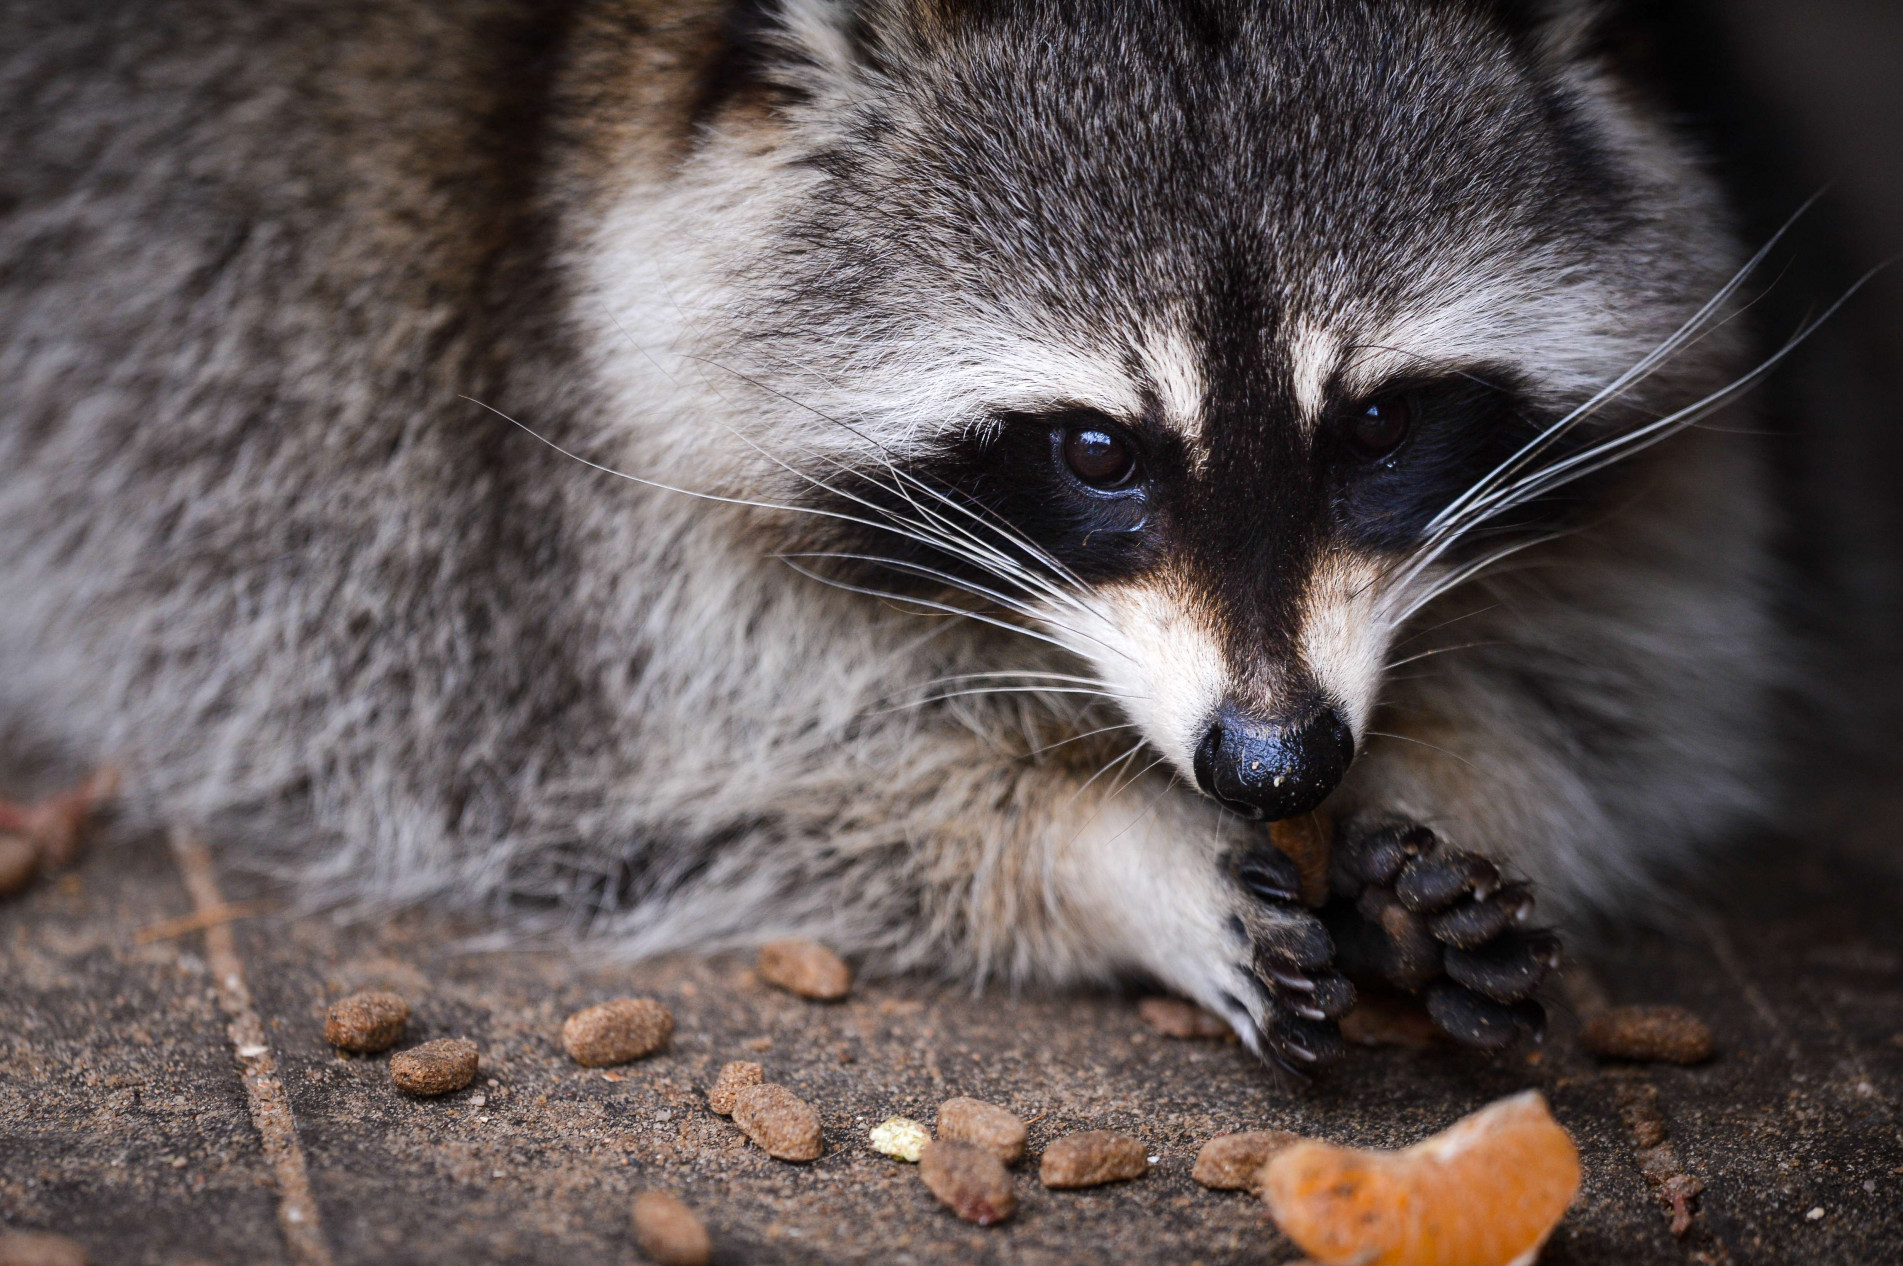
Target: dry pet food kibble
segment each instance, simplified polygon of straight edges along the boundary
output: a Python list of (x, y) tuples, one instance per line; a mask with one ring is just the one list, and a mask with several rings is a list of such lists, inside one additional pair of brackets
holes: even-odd
[(903, 1117), (891, 1117), (870, 1130), (869, 1140), (873, 1149), (882, 1154), (906, 1162), (917, 1162), (926, 1146), (930, 1144), (931, 1136), (919, 1121)]
[(411, 1011), (410, 1004), (402, 997), (391, 992), (371, 991), (350, 995), (333, 1004), (327, 1012), (324, 1028), (324, 1040), (335, 1048), (356, 1053), (375, 1053), (388, 1049), (402, 1039)]
[(937, 1198), (961, 1218), (979, 1225), (991, 1225), (1010, 1217), (1017, 1206), (1010, 1176), (998, 1158), (986, 1149), (967, 1143), (950, 1140), (935, 1142), (925, 1149), (920, 1161), (920, 1177)]
[(937, 1139), (972, 1143), (992, 1153), (1006, 1166), (1015, 1165), (1024, 1158), (1027, 1132), (1024, 1122), (1006, 1109), (969, 1097), (956, 1097), (943, 1103), (938, 1110), (936, 1121)]
[(735, 1098), (732, 1117), (751, 1140), (776, 1159), (800, 1162), (815, 1160), (823, 1153), (821, 1123), (817, 1111), (782, 1086), (768, 1083), (742, 1089)]
[(1047, 1188), (1081, 1188), (1137, 1178), (1148, 1170), (1148, 1157), (1142, 1145), (1130, 1136), (1108, 1131), (1086, 1131), (1059, 1138), (1044, 1149), (1040, 1164), (1040, 1179)]
[(1601, 1058), (1695, 1064), (1711, 1058), (1714, 1047), (1710, 1029), (1699, 1017), (1677, 1006), (1618, 1006), (1591, 1015), (1581, 1028), (1580, 1041), (1590, 1053)]
[(88, 1258), (83, 1246), (66, 1237), (52, 1234), (28, 1232), (8, 1232), (0, 1229), (0, 1266), (87, 1266)]
[(667, 1192), (649, 1191), (634, 1200), (632, 1215), (634, 1236), (641, 1253), (659, 1266), (707, 1266), (712, 1256), (711, 1240), (702, 1222), (679, 1198)]
[(757, 972), (769, 983), (803, 997), (820, 1000), (836, 1000), (847, 996), (852, 982), (851, 969), (836, 953), (817, 942), (801, 940), (784, 940), (768, 943), (760, 948)]
[(1398, 1152), (1364, 1151), (1311, 1140), (1299, 1141), (1264, 1167), (1261, 1193), (1279, 1227), (1321, 1266), (1501, 1266), (1530, 1261), (1566, 1211), (1580, 1183), (1578, 1151), (1537, 1092), (1529, 1091), (1494, 1103), (1419, 1144)]
[(0, 896), (11, 895), (25, 890), (37, 875), (41, 862), (41, 849), (29, 838), (21, 834), (0, 833)]
[(1143, 998), (1138, 1007), (1140, 1018), (1153, 1030), (1165, 1036), (1183, 1039), (1225, 1038), (1234, 1035), (1231, 1027), (1221, 1018), (1186, 1000), (1164, 997)]
[(1192, 1172), (1193, 1180), (1206, 1187), (1225, 1190), (1254, 1190), (1261, 1168), (1276, 1155), (1299, 1140), (1299, 1136), (1283, 1131), (1248, 1131), (1218, 1136), (1210, 1140), (1200, 1150)]
[(599, 1067), (624, 1063), (647, 1056), (663, 1047), (673, 1035), (674, 1019), (667, 1007), (652, 999), (623, 998), (592, 1006), (570, 1016), (562, 1026), (562, 1044), (571, 1058), (584, 1066)]
[(748, 1061), (732, 1061), (723, 1066), (713, 1087), (708, 1090), (707, 1095), (710, 1109), (720, 1115), (732, 1115), (736, 1099), (740, 1092), (750, 1087), (759, 1086), (764, 1082), (763, 1069), (760, 1064)]
[(437, 1040), (400, 1052), (391, 1058), (390, 1079), (400, 1089), (414, 1094), (431, 1096), (444, 1094), (466, 1087), (476, 1075), (479, 1060), (476, 1042), (463, 1038), (448, 1038)]

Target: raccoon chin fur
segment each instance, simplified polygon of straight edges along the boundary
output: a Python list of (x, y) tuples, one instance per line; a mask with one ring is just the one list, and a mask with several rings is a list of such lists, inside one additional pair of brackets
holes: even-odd
[[(1735, 399), (1752, 378), (1735, 302), (1746, 270), (1715, 193), (1581, 4), (1274, 0), (879, 0), (286, 3), (178, 0), (164, 7), (10, 5), (0, 289), (0, 709), (39, 741), (126, 768), (146, 813), (229, 822), (234, 848), (274, 822), (313, 901), (506, 905), (513, 928), (570, 927), (623, 956), (807, 933), (885, 969), (1014, 982), (1157, 981), (1223, 1014), (1260, 1053), (1299, 1070), (1327, 1061), (1353, 969), (1422, 991), (1444, 1028), (1485, 1047), (1525, 1025), (1553, 944), (1524, 920), (1622, 909), (1764, 807), (1768, 691), (1782, 658), (1767, 604), (1769, 508)], [(1331, 902), (1302, 905), (1262, 823), (1319, 806), (1338, 826)]]

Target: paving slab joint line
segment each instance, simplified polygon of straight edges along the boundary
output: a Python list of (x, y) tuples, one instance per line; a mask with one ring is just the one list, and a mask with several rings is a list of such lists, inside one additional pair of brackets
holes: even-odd
[(190, 829), (175, 825), (170, 832), (170, 844), (198, 916), (208, 921), (203, 929), (207, 962), (213, 974), (220, 1006), (228, 1020), (227, 1033), (241, 1068), (249, 1111), (275, 1178), (278, 1218), (291, 1258), (300, 1266), (332, 1266), (332, 1257), (325, 1242), (291, 1108), (261, 1020), (253, 1004), (228, 918), (218, 917), (230, 909), (219, 890), (214, 863), (204, 843)]

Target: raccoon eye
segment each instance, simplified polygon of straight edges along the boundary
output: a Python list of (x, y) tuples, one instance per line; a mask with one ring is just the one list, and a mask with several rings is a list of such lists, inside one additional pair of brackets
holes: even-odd
[(1404, 397), (1390, 397), (1366, 403), (1347, 420), (1346, 437), (1348, 447), (1357, 459), (1368, 462), (1376, 461), (1392, 453), (1407, 437), (1413, 421), (1414, 406)]
[(1129, 483), (1137, 468), (1137, 454), (1132, 442), (1110, 426), (1103, 424), (1080, 423), (1068, 426), (1062, 434), (1061, 447), (1064, 462), (1075, 477), (1090, 487), (1101, 489), (1115, 489)]

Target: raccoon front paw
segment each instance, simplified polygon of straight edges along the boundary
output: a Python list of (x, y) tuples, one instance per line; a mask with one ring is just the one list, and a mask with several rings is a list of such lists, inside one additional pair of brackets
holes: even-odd
[(1334, 968), (1334, 944), (1320, 917), (1301, 905), (1301, 875), (1295, 863), (1267, 842), (1231, 858), (1232, 876), (1242, 893), (1241, 905), (1230, 926), (1247, 960), (1236, 964), (1237, 974), (1255, 994), (1255, 1007), (1231, 997), (1235, 1009), (1247, 1013), (1248, 1025), (1240, 1027), (1245, 1041), (1260, 1056), (1298, 1075), (1317, 1072), (1338, 1058), (1343, 1050), (1338, 1020), (1354, 1006), (1355, 992), (1347, 978)]
[(1479, 855), (1442, 847), (1431, 829), (1413, 825), (1392, 825), (1346, 834), (1337, 842), (1331, 866), (1332, 901), (1324, 912), (1345, 970), (1381, 978), (1422, 996), (1436, 1025), (1458, 1041), (1489, 1052), (1507, 1046), (1521, 1031), (1541, 1032), (1545, 1013), (1532, 996), (1559, 958), (1559, 941), (1550, 931), (1529, 927), (1534, 901), (1527, 885), (1505, 883), (1495, 865)]

